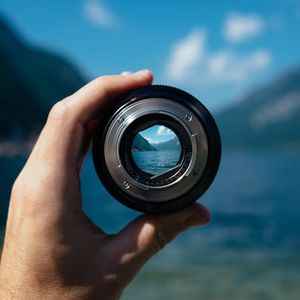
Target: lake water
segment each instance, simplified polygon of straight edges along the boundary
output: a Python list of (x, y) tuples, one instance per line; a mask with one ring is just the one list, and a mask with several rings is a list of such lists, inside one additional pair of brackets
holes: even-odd
[(137, 166), (142, 170), (147, 173), (155, 175), (162, 173), (177, 165), (177, 163), (180, 157), (181, 151), (167, 150), (169, 151), (133, 151), (132, 156)]
[[(150, 261), (126, 291), (123, 300), (163, 300), (167, 299), (178, 300), (193, 300), (197, 299), (220, 300), (225, 299), (236, 300), (265, 299), (275, 300), (280, 299), (299, 300), (300, 294), (300, 155), (278, 152), (224, 153), (219, 173), (214, 183), (201, 200), (212, 211), (212, 220), (209, 226), (188, 231), (180, 236)], [(117, 231), (138, 214), (113, 200), (103, 188), (96, 177), (91, 158), (87, 158), (82, 174), (83, 206), (88, 215), (100, 226), (110, 233)], [(22, 160), (0, 160), (0, 186), (3, 196), (0, 201), (2, 218), (11, 180), (22, 164)]]

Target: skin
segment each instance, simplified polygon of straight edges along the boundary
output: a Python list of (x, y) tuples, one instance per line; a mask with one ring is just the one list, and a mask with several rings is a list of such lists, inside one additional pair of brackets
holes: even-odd
[(112, 103), (117, 100), (118, 96), (135, 88), (151, 84), (153, 78), (150, 71), (145, 70), (137, 73), (124, 72), (120, 75), (98, 77), (72, 95), (54, 105), (50, 112), (46, 123), (27, 162), (15, 182), (12, 189), (4, 244), (0, 266), (0, 299), (89, 299), (119, 299), (124, 289), (131, 281), (144, 264), (178, 234), (190, 227), (207, 224), (210, 218), (208, 210), (200, 204), (194, 204), (183, 210), (173, 213), (156, 215), (146, 214), (140, 216), (114, 235), (107, 235), (88, 218), (81, 208), (81, 196), (79, 175), (83, 159), (87, 151), (95, 120), (105, 113), (105, 109)]

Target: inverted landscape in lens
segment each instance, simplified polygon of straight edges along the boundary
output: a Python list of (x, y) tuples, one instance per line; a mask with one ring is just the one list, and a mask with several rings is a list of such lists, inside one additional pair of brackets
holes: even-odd
[(131, 148), (131, 152), (133, 160), (138, 168), (144, 172), (151, 175), (158, 175), (166, 172), (170, 170), (175, 167), (178, 163), (180, 159), (182, 150), (180, 142), (178, 137), (173, 130), (163, 125), (154, 125), (138, 132), (135, 136), (132, 143)]

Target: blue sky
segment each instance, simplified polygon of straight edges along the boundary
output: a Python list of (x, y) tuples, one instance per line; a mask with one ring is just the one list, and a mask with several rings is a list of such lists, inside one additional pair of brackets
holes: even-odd
[(234, 101), (246, 91), (276, 76), (283, 71), (287, 70), (300, 62), (300, 1), (288, 0), (262, 0), (245, 1), (241, 0), (223, 1), (163, 1), (71, 0), (47, 1), (1, 0), (0, 10), (25, 37), (34, 44), (47, 48), (70, 58), (89, 79), (104, 74), (118, 73), (124, 70), (137, 70), (143, 68), (150, 68), (155, 73), (155, 83), (174, 85), (187, 90), (203, 101), (211, 109), (216, 110)]

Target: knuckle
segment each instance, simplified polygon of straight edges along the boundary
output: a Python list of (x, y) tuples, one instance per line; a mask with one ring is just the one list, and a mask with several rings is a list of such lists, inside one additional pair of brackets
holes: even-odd
[[(166, 224), (158, 222), (157, 223), (155, 222), (151, 228), (151, 236), (152, 242), (157, 251), (161, 250), (162, 249), (168, 244), (181, 232), (185, 231), (188, 227), (184, 222), (178, 222), (175, 224)], [(174, 228), (174, 225), (176, 225), (176, 228)]]
[(145, 238), (144, 239), (140, 241), (143, 246), (143, 248), (148, 249), (152, 252), (155, 253), (159, 251), (165, 247), (171, 240), (172, 239), (170, 235), (163, 224), (160, 223), (159, 220), (150, 218), (143, 221), (142, 231), (140, 235)]
[(150, 244), (152, 245), (154, 252), (156, 252), (164, 248), (166, 245), (170, 240), (167, 235), (165, 231), (160, 224), (152, 220), (147, 223), (148, 226), (144, 227), (144, 230), (146, 230), (145, 236), (148, 236)]
[(22, 183), (19, 177), (14, 181), (14, 182), (11, 189), (11, 194), (14, 195), (18, 194), (19, 190), (20, 191), (22, 184)]
[(45, 195), (45, 190), (47, 190), (47, 174), (43, 176), (40, 176), (40, 172), (36, 172), (34, 177), (26, 176), (23, 178), (19, 176), (14, 183), (12, 187), (11, 194), (11, 203), (14, 207), (18, 209), (22, 216), (25, 217), (35, 218), (44, 214), (45, 210), (45, 203), (48, 203), (44, 200), (50, 197)]
[(68, 116), (68, 108), (67, 101), (64, 99), (54, 104), (50, 111), (48, 118), (51, 120), (57, 121), (58, 120), (65, 120)]
[(171, 239), (170, 240), (162, 230), (157, 229), (154, 231), (156, 246), (158, 250), (160, 250), (164, 248), (170, 241)]
[(98, 81), (100, 85), (106, 85), (108, 82), (109, 76), (105, 75), (98, 77), (97, 80)]
[(109, 85), (110, 77), (106, 75), (102, 76), (101, 76), (96, 79), (97, 83), (102, 90), (105, 95), (107, 92), (107, 88)]
[(11, 192), (13, 195), (22, 192), (23, 189), (25, 184), (26, 184), (26, 175), (24, 174), (25, 172), (25, 168), (23, 168), (14, 181), (11, 188)]

